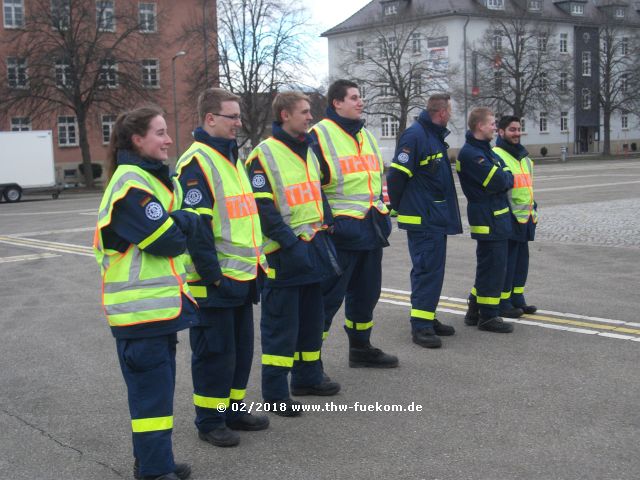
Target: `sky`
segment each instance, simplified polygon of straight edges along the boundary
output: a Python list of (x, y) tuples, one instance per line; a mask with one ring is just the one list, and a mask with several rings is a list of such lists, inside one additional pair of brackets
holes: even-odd
[(311, 19), (310, 22), (314, 31), (315, 40), (308, 47), (308, 51), (313, 60), (313, 65), (312, 69), (315, 74), (307, 81), (313, 86), (317, 86), (328, 77), (328, 68), (327, 39), (319, 37), (321, 33), (342, 22), (370, 2), (370, 0), (303, 0), (303, 3), (309, 11)]

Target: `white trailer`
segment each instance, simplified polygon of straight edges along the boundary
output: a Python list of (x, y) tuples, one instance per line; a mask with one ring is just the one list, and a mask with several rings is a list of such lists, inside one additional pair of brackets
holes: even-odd
[(54, 190), (53, 197), (57, 198), (60, 190), (56, 188), (52, 131), (48, 130), (41, 131), (0, 132), (0, 197), (8, 202), (17, 202), (21, 199), (23, 191), (31, 189), (46, 190)]

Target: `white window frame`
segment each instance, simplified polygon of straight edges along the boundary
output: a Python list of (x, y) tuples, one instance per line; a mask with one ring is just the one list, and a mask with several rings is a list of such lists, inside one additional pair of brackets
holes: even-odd
[(423, 79), (421, 75), (415, 75), (412, 80), (412, 86), (413, 94), (416, 95), (422, 95), (424, 90), (424, 84)]
[(621, 113), (621, 129), (623, 130), (627, 130), (629, 129), (628, 114), (629, 113)]
[(622, 37), (620, 41), (620, 53), (623, 57), (628, 55), (629, 47), (629, 38), (627, 37)]
[(569, 89), (569, 74), (566, 72), (561, 72), (559, 78), (559, 90), (561, 94), (565, 94), (568, 93)]
[(355, 43), (356, 49), (356, 61), (360, 62), (364, 61), (364, 54), (365, 50), (363, 41), (358, 41)]
[(548, 35), (545, 33), (540, 33), (537, 38), (538, 50), (541, 52), (547, 52), (548, 42)]
[(584, 14), (584, 4), (580, 3), (575, 3), (575, 2), (570, 4), (570, 14), (574, 16), (583, 16)]
[(540, 112), (539, 115), (539, 132), (542, 133), (548, 133), (548, 117), (546, 112)]
[[(160, 88), (160, 64), (159, 59), (155, 58), (156, 59), (144, 59), (141, 61), (142, 69), (142, 84), (144, 88)], [(150, 81), (152, 78), (154, 69), (155, 71), (155, 83)], [(150, 62), (154, 62), (153, 64)]]
[(538, 81), (538, 85), (540, 92), (547, 92), (548, 90), (548, 78), (546, 72), (540, 72), (539, 74)]
[(99, 31), (106, 32), (115, 32), (116, 28), (115, 21), (115, 4), (114, 0), (96, 0), (96, 24)]
[(583, 88), (581, 92), (581, 101), (582, 109), (585, 110), (591, 110), (592, 105), (591, 92), (589, 88)]
[(69, 29), (71, 21), (71, 9), (70, 0), (51, 0), (51, 13), (52, 27), (61, 31), (64, 31)]
[(560, 131), (566, 134), (569, 130), (569, 121), (568, 112), (560, 112)]
[(501, 52), (502, 50), (502, 31), (500, 30), (494, 30), (494, 33), (492, 41), (493, 51), (496, 52)]
[(32, 131), (32, 125), (30, 117), (12, 117), (10, 121), (10, 131)]
[(568, 53), (568, 33), (560, 33), (559, 46), (559, 53), (566, 54)]
[(139, 2), (138, 6), (139, 22), (140, 27), (139, 31), (143, 33), (157, 33), (157, 6), (155, 2)]
[(28, 88), (29, 78), (28, 80), (27, 61), (25, 58), (15, 57), (7, 57), (7, 80), (9, 88), (16, 89), (24, 89)]
[(381, 138), (396, 138), (399, 128), (399, 124), (398, 120), (392, 117), (388, 116), (382, 116), (381, 119)]
[(504, 0), (486, 0), (486, 8), (493, 10), (504, 10)]
[(420, 33), (416, 32), (412, 34), (412, 53), (415, 54), (420, 54), (422, 50), (422, 37)]
[(114, 124), (116, 120), (117, 116), (112, 114), (101, 114), (101, 124), (102, 142), (104, 146), (110, 143), (110, 139)]
[(502, 72), (500, 69), (495, 69), (494, 72), (494, 79), (493, 77), (494, 89), (495, 93), (499, 94), (503, 92), (504, 88), (504, 80)]
[(67, 87), (71, 86), (71, 68), (69, 63), (63, 60), (57, 59), (54, 64), (55, 75), (55, 79), (56, 87), (61, 88)]
[(592, 74), (592, 58), (591, 51), (583, 51), (582, 54), (581, 62), (582, 68), (582, 76), (586, 77), (590, 77)]
[(78, 129), (77, 118), (72, 115), (66, 115), (62, 116), (58, 116), (57, 120), (58, 138), (58, 146), (63, 147), (75, 147), (79, 145), (78, 140)]
[(542, 10), (543, 5), (543, 1), (541, 0), (528, 0), (527, 7), (528, 7), (528, 11), (534, 12), (538, 12)]
[(526, 134), (526, 121), (525, 117), (522, 117), (520, 120), (521, 128), (521, 132), (522, 134)]
[(118, 88), (118, 66), (114, 59), (104, 59), (100, 67), (100, 71), (99, 76), (100, 84), (101, 88), (114, 89)]
[(385, 5), (384, 10), (384, 15), (386, 16), (395, 15), (398, 13), (397, 4), (396, 2)]
[(23, 28), (25, 24), (25, 19), (24, 0), (3, 0), (3, 17), (4, 27), (7, 29), (14, 29)]
[(627, 73), (624, 73), (620, 74), (620, 92), (625, 93), (627, 92), (629, 83), (629, 74)]
[(614, 8), (614, 17), (618, 19), (622, 19), (625, 18), (625, 14), (626, 14), (625, 10), (626, 10), (624, 7), (618, 6)]

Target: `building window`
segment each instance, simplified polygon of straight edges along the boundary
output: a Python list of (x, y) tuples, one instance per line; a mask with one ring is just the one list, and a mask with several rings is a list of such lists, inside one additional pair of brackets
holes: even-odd
[(578, 16), (580, 16), (584, 14), (584, 5), (581, 3), (571, 3), (570, 11), (571, 15)]
[(616, 7), (614, 13), (615, 18), (617, 18), (621, 19), (625, 17), (625, 8), (623, 7)]
[(626, 113), (622, 113), (621, 116), (621, 127), (623, 130), (627, 130), (629, 128), (628, 125), (628, 114)]
[(547, 74), (544, 72), (539, 73), (538, 82), (540, 92), (547, 92), (548, 88), (548, 83)]
[(496, 30), (494, 31), (493, 42), (493, 48), (495, 52), (500, 52), (502, 49), (502, 35), (500, 30)]
[(528, 0), (528, 10), (533, 12), (537, 12), (542, 10), (543, 3), (542, 0)]
[(114, 0), (100, 0), (96, 2), (96, 16), (97, 26), (100, 31), (106, 31), (111, 32), (115, 31)]
[(526, 126), (525, 117), (520, 118), (521, 130), (522, 133), (526, 133)]
[(7, 59), (7, 72), (8, 86), (11, 88), (28, 88), (27, 66), (27, 62), (25, 58), (9, 57)]
[(399, 129), (399, 124), (398, 120), (388, 116), (383, 116), (381, 120), (381, 136), (389, 138), (390, 137), (396, 137)]
[(4, 24), (4, 28), (20, 28), (24, 26), (24, 0), (3, 0)]
[(109, 115), (101, 115), (101, 122), (102, 138), (103, 144), (109, 144), (113, 126), (116, 120), (116, 115), (112, 115), (108, 114)]
[(396, 3), (392, 3), (384, 6), (384, 15), (386, 16), (390, 15), (394, 15), (398, 13), (397, 10), (397, 5)]
[(70, 0), (51, 0), (51, 16), (52, 26), (56, 29), (62, 31), (67, 30), (69, 27), (71, 22), (70, 18), (71, 12)]
[(494, 90), (496, 94), (498, 94), (502, 93), (503, 89), (503, 80), (502, 71), (498, 70), (494, 71)]
[(538, 48), (540, 52), (546, 52), (547, 50), (548, 38), (547, 34), (543, 33), (538, 36), (537, 40), (538, 44)]
[(106, 88), (117, 88), (118, 84), (117, 67), (115, 60), (111, 59), (105, 59), (101, 65), (100, 70), (99, 76), (100, 86)]
[(364, 61), (364, 43), (363, 41), (360, 41), (356, 42), (356, 60), (362, 62), (360, 61)]
[(585, 110), (590, 110), (591, 108), (591, 93), (590, 89), (586, 88), (583, 88), (581, 94), (582, 92), (582, 109)]
[(395, 55), (397, 50), (397, 37), (389, 37), (387, 38), (379, 38), (380, 57), (385, 58), (389, 58)]
[(413, 94), (418, 96), (423, 94), (423, 86), (422, 77), (419, 75), (415, 75), (412, 79), (412, 86)]
[(582, 52), (582, 76), (591, 76), (591, 52), (589, 51), (586, 51)]
[(564, 94), (568, 93), (568, 73), (564, 72), (561, 72), (560, 74), (559, 87), (560, 93)]
[(629, 47), (629, 41), (628, 37), (623, 37), (620, 42), (620, 51), (621, 55), (625, 56), (628, 55)]
[(30, 117), (11, 117), (11, 131), (29, 131), (32, 129)]
[(384, 97), (392, 97), (393, 95), (393, 90), (390, 85), (386, 84), (382, 86), (380, 90), (381, 92), (381, 96)]
[(360, 94), (361, 98), (364, 100), (366, 97), (366, 92), (364, 84), (359, 86)]
[(624, 73), (620, 75), (620, 92), (625, 93), (627, 92), (628, 86), (628, 73)]
[(541, 133), (548, 132), (547, 112), (541, 112), (539, 115), (539, 130)]
[(562, 53), (568, 53), (568, 33), (561, 33), (560, 35), (559, 48), (559, 52)]
[(56, 87), (61, 88), (71, 86), (72, 82), (71, 73), (71, 69), (70, 64), (63, 60), (56, 60), (55, 65), (55, 69)]
[(156, 59), (143, 59), (142, 62), (142, 82), (144, 87), (149, 88), (159, 88), (159, 61)]
[(77, 131), (78, 131), (77, 124), (75, 116), (58, 116), (58, 145), (62, 147), (67, 146), (78, 146)]
[(421, 53), (421, 34), (417, 33), (413, 33), (412, 36), (412, 52), (413, 54), (417, 54)]
[(139, 15), (140, 31), (146, 33), (152, 33), (157, 31), (156, 16), (156, 3), (139, 3)]
[(561, 132), (568, 132), (568, 112), (560, 112), (560, 128)]
[(504, 10), (504, 0), (486, 0), (486, 5), (488, 9), (497, 10)]

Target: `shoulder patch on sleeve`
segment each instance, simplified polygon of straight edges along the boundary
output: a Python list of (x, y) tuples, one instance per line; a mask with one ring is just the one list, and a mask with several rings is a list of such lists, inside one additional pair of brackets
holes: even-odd
[(409, 161), (409, 156), (408, 154), (404, 149), (397, 157), (398, 162), (405, 164), (406, 163)]
[(191, 179), (193, 180), (188, 180), (186, 184), (187, 184), (188, 187), (195, 186), (199, 183), (197, 179)]
[(203, 197), (203, 196), (200, 190), (196, 188), (191, 188), (185, 195), (184, 201), (187, 205), (194, 206), (201, 202)]
[(154, 201), (147, 204), (145, 208), (145, 214), (148, 219), (155, 221), (159, 220), (163, 215), (163, 211), (162, 207), (159, 203)]
[(147, 195), (140, 201), (140, 205), (141, 207), (145, 207), (151, 200), (152, 197)]
[(261, 174), (257, 174), (253, 176), (252, 181), (252, 185), (256, 188), (261, 188), (265, 186), (266, 182), (265, 176)]

